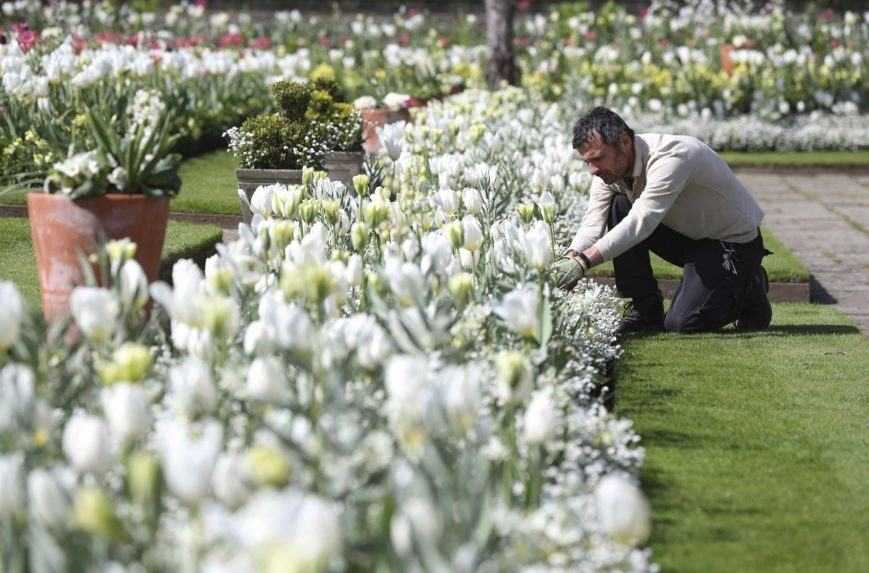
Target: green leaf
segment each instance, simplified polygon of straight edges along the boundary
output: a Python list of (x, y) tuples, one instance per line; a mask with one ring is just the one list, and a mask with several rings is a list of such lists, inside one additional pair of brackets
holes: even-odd
[(544, 293), (541, 293), (538, 310), (539, 330), (540, 335), (539, 340), (541, 348), (545, 347), (551, 337), (553, 328), (551, 308), (549, 302), (548, 295)]

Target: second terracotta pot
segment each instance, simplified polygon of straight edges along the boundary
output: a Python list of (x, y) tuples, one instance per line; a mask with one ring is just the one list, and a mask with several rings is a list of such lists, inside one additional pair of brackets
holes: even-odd
[(361, 111), (363, 123), (363, 147), (366, 152), (371, 153), (376, 153), (380, 148), (380, 142), (377, 133), (377, 128), (392, 123), (403, 121), (409, 122), (411, 118), (410, 113), (408, 109), (370, 108)]

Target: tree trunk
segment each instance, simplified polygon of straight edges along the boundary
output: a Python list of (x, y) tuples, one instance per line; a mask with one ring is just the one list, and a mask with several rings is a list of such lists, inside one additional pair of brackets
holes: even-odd
[(513, 22), (515, 11), (515, 0), (486, 0), (487, 43), (490, 53), (490, 57), (486, 72), (487, 83), (492, 88), (496, 88), (503, 80), (511, 85), (517, 85), (519, 80), (519, 71), (516, 65), (513, 49)]

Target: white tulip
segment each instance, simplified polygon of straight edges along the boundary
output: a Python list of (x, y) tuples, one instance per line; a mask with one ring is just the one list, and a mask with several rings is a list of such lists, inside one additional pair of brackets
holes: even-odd
[(541, 221), (536, 221), (528, 231), (524, 235), (524, 254), (526, 259), (531, 267), (539, 271), (544, 269), (549, 266), (553, 258), (553, 254), (551, 237), (548, 225)]
[(437, 206), (447, 214), (451, 214), (456, 212), (459, 205), (459, 201), (457, 193), (453, 189), (447, 188), (442, 188), (432, 196), (432, 200), (436, 206)]
[(250, 203), (252, 211), (268, 218), (272, 213), (273, 197), (277, 189), (286, 190), (285, 186), (278, 184), (270, 185), (257, 187), (251, 197)]
[(481, 406), (481, 394), (480, 385), (481, 371), (474, 365), (469, 364), (463, 367), (449, 367), (440, 374), (443, 381), (442, 398), (447, 417), (455, 429), (462, 434), (469, 432), (473, 427), (479, 415)]
[(362, 283), (364, 264), (362, 258), (357, 254), (353, 254), (347, 262), (346, 270), (347, 280), (348, 284), (354, 287), (359, 287)]
[(401, 304), (405, 306), (412, 306), (415, 302), (424, 300), (426, 289), (426, 282), (419, 268), (415, 264), (407, 262), (402, 263), (397, 259), (391, 259), (386, 262), (385, 269), (390, 288), (396, 296)]
[(507, 294), (500, 305), (496, 308), (496, 312), (505, 322), (510, 329), (522, 336), (528, 338), (535, 338), (539, 337), (538, 326), (538, 291), (536, 287), (521, 286)]
[(99, 344), (107, 341), (114, 331), (120, 310), (120, 305), (112, 292), (103, 288), (91, 287), (78, 287), (73, 290), (70, 299), (70, 308), (76, 323), (81, 331), (90, 341)]
[(38, 468), (31, 472), (28, 478), (28, 495), (30, 514), (39, 523), (50, 528), (59, 528), (65, 526), (68, 520), (71, 502), (70, 495), (70, 487), (75, 477), (67, 474), (60, 468), (49, 470)]
[(25, 311), (24, 303), (17, 289), (14, 284), (8, 281), (0, 281), (0, 352), (4, 351), (8, 348), (15, 344), (18, 338)]
[(13, 363), (5, 365), (0, 372), (0, 432), (17, 429), (20, 422), (24, 422), (31, 417), (34, 404), (34, 395), (35, 381), (33, 372), (28, 366)]
[(246, 379), (247, 385), (247, 395), (256, 400), (271, 403), (278, 403), (286, 397), (287, 387), (287, 381), (284, 374), (285, 368), (276, 357), (257, 357), (249, 367)]
[(402, 151), (404, 134), (406, 122), (397, 122), (382, 126), (377, 128), (378, 138), (383, 149), (392, 161), (397, 161), (401, 155)]
[(213, 480), (214, 491), (217, 498), (231, 508), (238, 508), (249, 497), (251, 490), (248, 483), (249, 477), (245, 458), (239, 453), (225, 453), (219, 457), (215, 466)]
[(151, 418), (149, 399), (146, 391), (140, 385), (125, 383), (120, 383), (101, 389), (101, 399), (104, 413), (108, 421), (114, 443), (121, 448), (129, 442), (143, 437), (150, 428)]
[(222, 446), (223, 430), (220, 424), (213, 420), (206, 421), (196, 430), (177, 420), (165, 420), (158, 424), (157, 435), (157, 442), (165, 479), (170, 491), (182, 501), (192, 505), (197, 503), (210, 494), (213, 470)]
[(594, 494), (598, 515), (602, 529), (617, 542), (632, 547), (640, 545), (648, 539), (651, 531), (651, 522), (649, 505), (641, 490), (626, 477), (616, 474), (605, 476), (598, 484)]
[(479, 191), (477, 189), (468, 187), (462, 191), (462, 202), (469, 213), (476, 215), (482, 210), (482, 198)]
[(551, 388), (546, 388), (533, 394), (524, 416), (524, 439), (528, 444), (541, 445), (552, 438), (558, 430), (561, 424), (561, 414), (554, 401)]
[(217, 392), (212, 381), (211, 373), (208, 365), (198, 358), (194, 357), (188, 357), (181, 363), (171, 368), (169, 375), (171, 398), (170, 403), (183, 415), (193, 418), (211, 413), (217, 405)]
[(275, 342), (275, 333), (265, 322), (257, 320), (250, 323), (245, 331), (243, 345), (244, 349), (247, 354), (266, 354), (270, 353), (274, 350)]
[(24, 457), (22, 452), (12, 454), (0, 455), (0, 518), (5, 520), (18, 514), (24, 507), (24, 496), (23, 469)]
[(149, 284), (146, 276), (141, 266), (134, 260), (127, 260), (122, 266), (120, 275), (121, 283), (121, 291), (124, 302), (131, 305), (136, 308), (141, 308), (148, 302), (148, 296)]
[(464, 248), (472, 252), (479, 250), (483, 241), (483, 233), (479, 222), (474, 216), (466, 215), (462, 221), (464, 236)]
[(300, 491), (290, 489), (279, 492), (265, 490), (256, 494), (238, 514), (236, 528), (243, 544), (249, 548), (256, 549), (281, 548), (279, 554), (281, 567), (275, 567), (274, 571), (316, 571), (325, 570), (329, 560), (341, 554), (342, 545), (341, 510), (339, 505)]
[(99, 417), (80, 411), (74, 414), (64, 429), (62, 441), (64, 452), (74, 468), (80, 472), (99, 472), (106, 468), (111, 460), (111, 449), (109, 429), (106, 423)]

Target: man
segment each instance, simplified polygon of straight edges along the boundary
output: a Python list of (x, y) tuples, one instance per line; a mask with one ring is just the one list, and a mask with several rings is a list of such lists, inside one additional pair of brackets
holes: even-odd
[[(633, 303), (622, 327), (624, 332), (669, 330), (683, 332), (714, 331), (734, 321), (740, 329), (767, 329), (771, 319), (771, 308), (767, 298), (768, 282), (761, 261), (766, 254), (759, 228), (764, 213), (722, 159), (709, 147), (694, 137), (657, 134), (635, 134), (617, 113), (599, 106), (575, 122), (572, 144), (593, 174), (588, 209), (568, 250), (561, 286), (569, 288), (592, 267), (604, 261), (613, 260), (617, 290)], [(662, 298), (651, 268), (649, 251), (683, 268), (683, 277), (665, 318)]]

